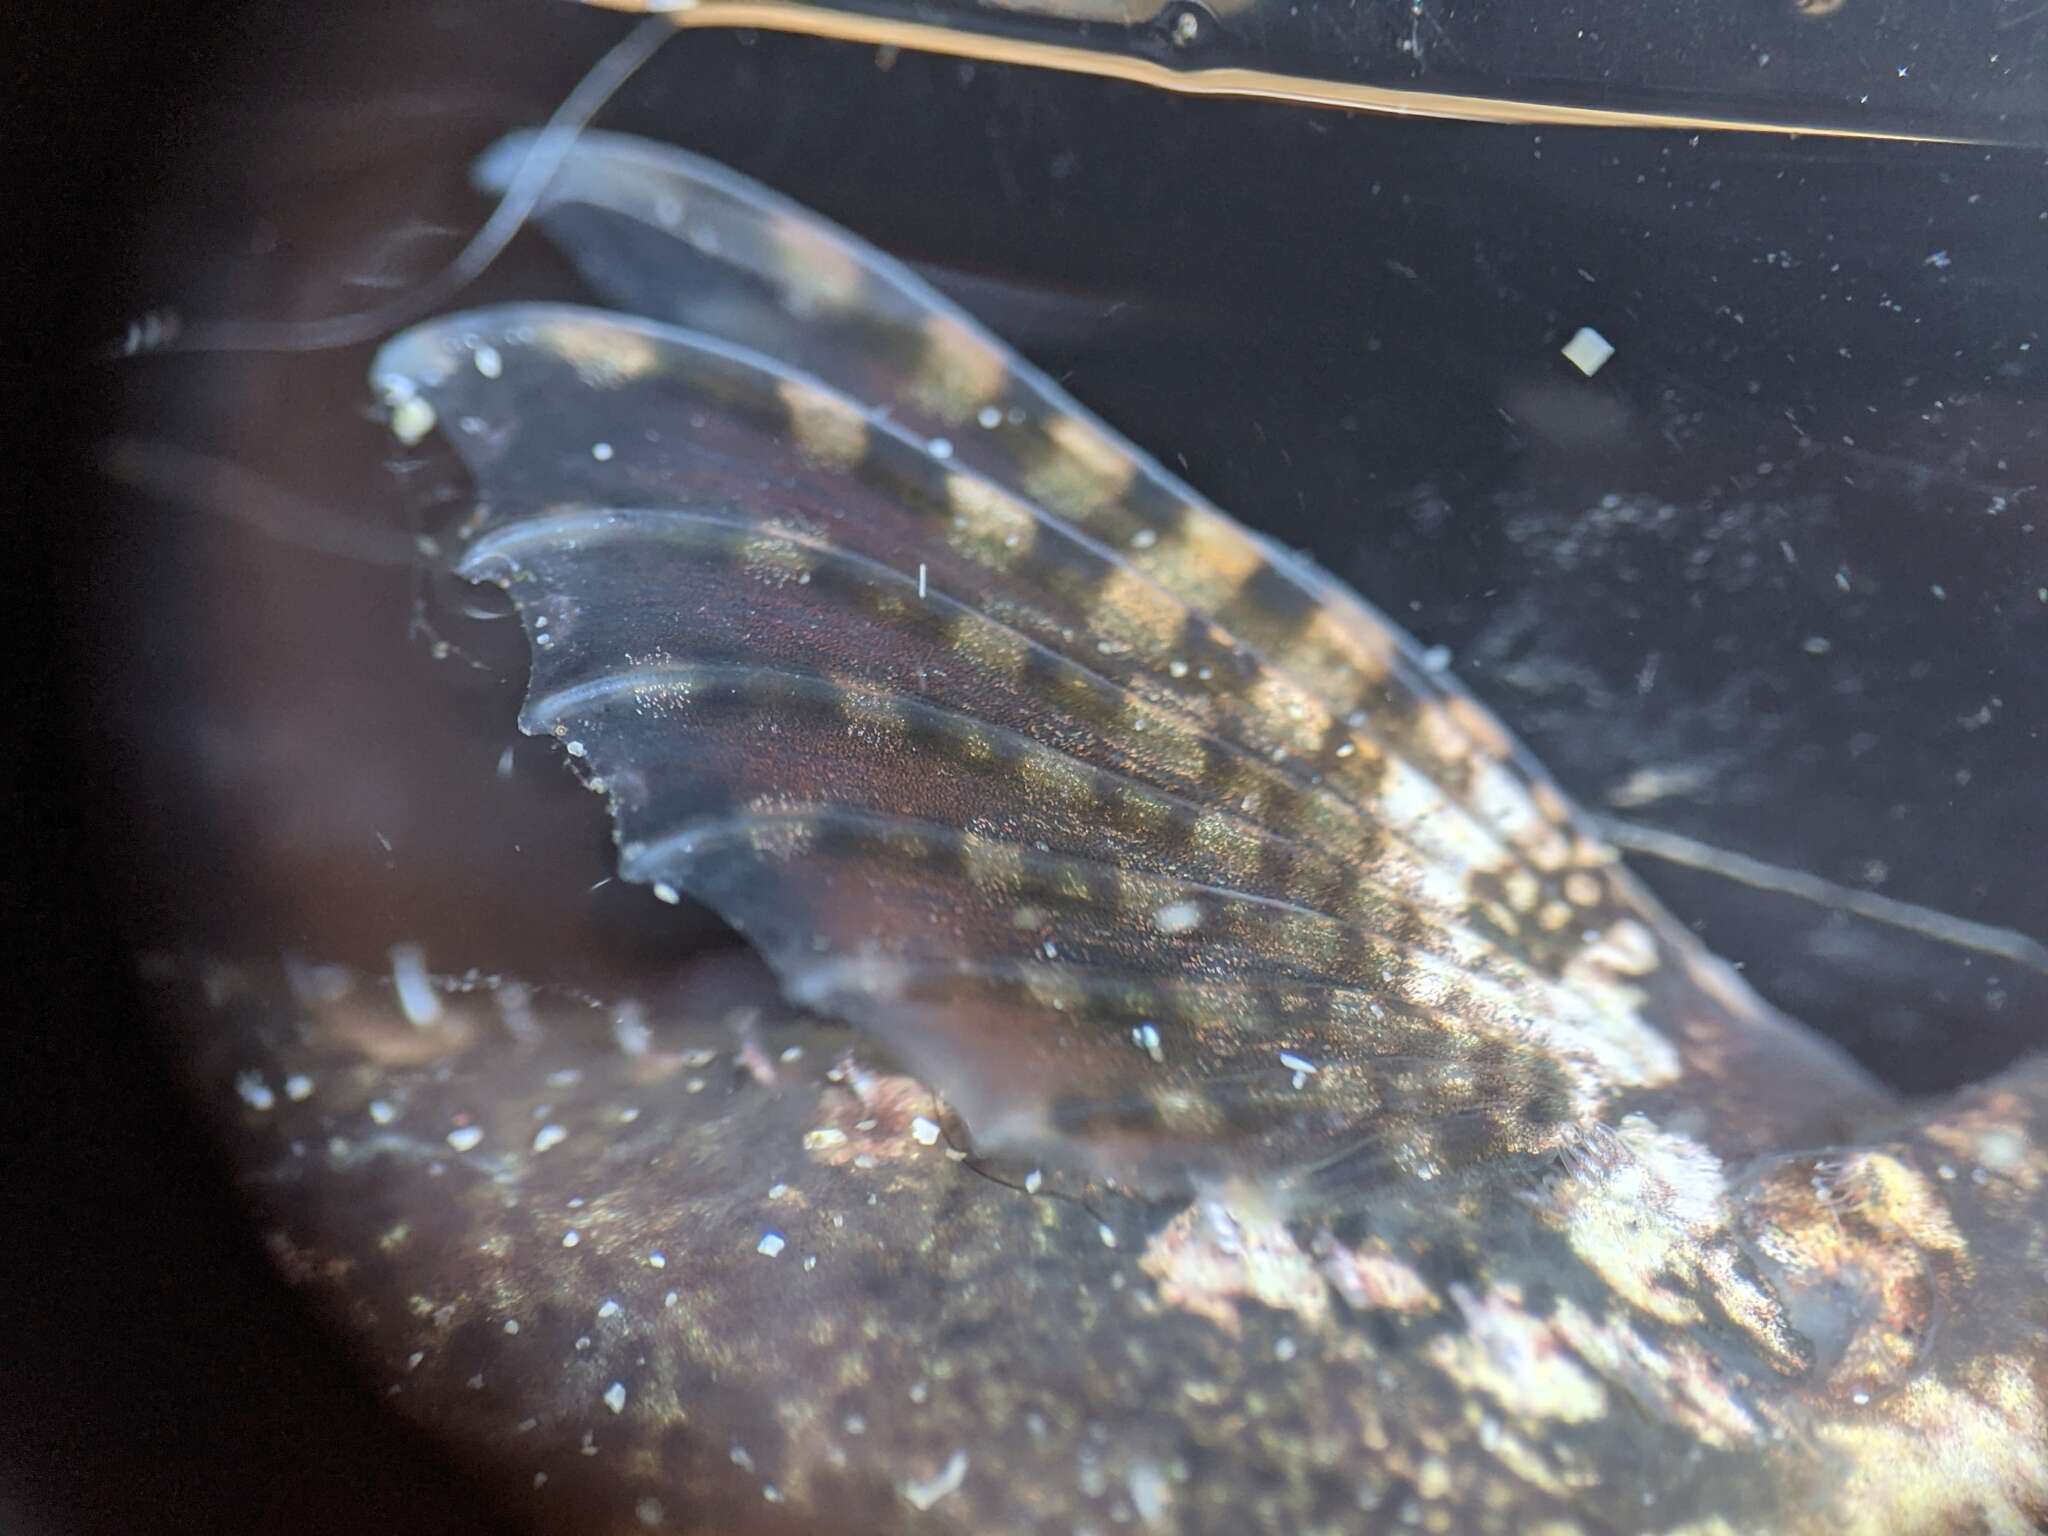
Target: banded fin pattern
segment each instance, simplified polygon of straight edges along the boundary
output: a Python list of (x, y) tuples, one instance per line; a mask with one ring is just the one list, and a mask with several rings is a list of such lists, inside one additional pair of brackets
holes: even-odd
[[(1730, 1122), (1729, 1143), (1781, 1134), (1789, 1117), (1862, 1090), (1855, 1074), (1721, 974), (1620, 870), (1498, 726), (1359, 600), (1202, 502), (894, 263), (733, 173), (675, 151), (594, 134), (573, 153), (539, 212), (602, 296), (654, 318), (539, 304), (452, 315), (396, 338), (375, 365), (387, 400), (427, 403), (474, 473), (483, 505), (458, 569), (508, 587), (535, 647), (524, 729), (560, 738), (611, 800), (625, 877), (705, 900), (750, 936), (798, 999), (874, 1030), (956, 1103), (979, 1141), (1151, 1184), (1384, 1162), (1423, 1174), (1550, 1153), (1573, 1125), (1663, 1095), (1706, 1107), (1745, 1053), (1784, 1052), (1780, 1082)], [(489, 186), (520, 148), (517, 137), (487, 155), (478, 177)]]

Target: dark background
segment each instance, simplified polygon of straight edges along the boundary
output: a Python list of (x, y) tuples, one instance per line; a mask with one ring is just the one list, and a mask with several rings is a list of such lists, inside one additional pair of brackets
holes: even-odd
[[(2042, 554), (2048, 175), (2039, 152), (1488, 128), (1174, 100), (1119, 86), (769, 37), (696, 36), (672, 44), (602, 120), (723, 158), (932, 270), (1084, 400), (1235, 513), (1333, 567), (1452, 662), (1582, 801), (1773, 863), (2039, 936), (2048, 934), (2039, 767), (2048, 712), (2048, 561)], [(462, 1484), (390, 1420), (269, 1275), (178, 1086), (175, 1037), (152, 1030), (127, 979), (141, 946), (380, 963), (390, 942), (420, 940), (438, 968), (499, 967), (600, 988), (655, 980), (718, 930), (610, 884), (599, 808), (532, 746), (498, 772), (522, 678), (518, 643), (441, 583), (308, 550), (322, 528), (404, 541), (438, 470), (400, 481), (362, 381), (369, 348), (302, 356), (83, 361), (156, 305), (199, 317), (306, 317), (378, 303), (446, 261), (483, 212), (462, 181), (466, 161), (505, 128), (539, 122), (623, 23), (565, 5), (450, 1), (155, 18), (129, 8), (65, 6), (13, 49), (28, 88), (17, 138), (31, 353), (16, 571), (56, 600), (14, 684), (57, 728), (22, 731), (23, 900), (34, 945), (9, 1043), (27, 1047), (9, 1111), (6, 1385), (0, 1403), (0, 1529), (458, 1530), (481, 1520)], [(2039, 973), (1647, 861), (1642, 872), (1762, 989), (1910, 1093), (1972, 1081), (2044, 1042), (2048, 984)], [(183, 496), (117, 488), (92, 467), (115, 432), (203, 452), (309, 504), (310, 520), (240, 490), (241, 517), (270, 508), (270, 535)], [(563, 267), (532, 239), (461, 300), (575, 292)], [(1557, 356), (1582, 323), (1619, 347), (1593, 381)]]

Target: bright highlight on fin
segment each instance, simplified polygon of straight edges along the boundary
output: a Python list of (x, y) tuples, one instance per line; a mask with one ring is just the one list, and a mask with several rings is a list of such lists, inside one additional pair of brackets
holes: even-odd
[[(610, 310), (512, 305), (432, 321), (387, 344), (373, 377), (388, 402), (423, 402), (475, 475), (481, 506), (458, 569), (510, 592), (534, 647), (524, 730), (554, 737), (613, 808), (624, 878), (705, 901), (750, 937), (797, 1000), (875, 1032), (958, 1108), (979, 1145), (1161, 1187), (1220, 1178), (1365, 1180), (1396, 1168), (1421, 1178), (1551, 1158), (1585, 1123), (1682, 1106), (1723, 1156), (1781, 1143), (1819, 1111), (1874, 1095), (1855, 1068), (1750, 995), (1657, 907), (1502, 728), (1383, 618), (1329, 576), (1250, 533), (1129, 444), (898, 264), (742, 176), (674, 149), (593, 133), (570, 151), (535, 212)], [(476, 179), (499, 191), (530, 142), (516, 135), (485, 155)]]

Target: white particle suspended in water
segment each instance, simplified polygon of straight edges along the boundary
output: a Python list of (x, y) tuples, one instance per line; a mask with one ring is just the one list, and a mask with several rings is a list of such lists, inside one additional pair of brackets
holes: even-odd
[(969, 1454), (965, 1449), (956, 1449), (942, 1469), (931, 1479), (907, 1481), (899, 1485), (899, 1490), (905, 1500), (920, 1512), (927, 1511), (960, 1487), (970, 1466)]
[(1143, 1022), (1131, 1031), (1134, 1042), (1149, 1055), (1154, 1062), (1163, 1063), (1164, 1057), (1160, 1034), (1156, 1025), (1150, 1022)]
[(678, 892), (672, 885), (665, 882), (655, 882), (652, 887), (652, 891), (656, 898), (668, 904), (677, 904), (681, 898)]
[(509, 1336), (516, 1336), (520, 1331), (520, 1325), (517, 1319), (507, 1319), (503, 1325), (503, 1332)]
[(779, 1255), (786, 1245), (786, 1240), (780, 1233), (769, 1231), (762, 1236), (756, 1246), (756, 1253), (772, 1258)]
[(426, 400), (416, 395), (390, 405), (390, 429), (401, 444), (408, 448), (416, 446), (433, 431), (437, 420), (433, 406)]
[(286, 1096), (294, 1102), (303, 1102), (312, 1095), (314, 1088), (313, 1079), (304, 1073), (295, 1073), (286, 1078), (283, 1085)]
[(465, 1153), (474, 1149), (483, 1140), (484, 1132), (480, 1126), (472, 1124), (456, 1127), (448, 1132), (445, 1139), (448, 1145), (456, 1151)]
[(486, 343), (480, 343), (473, 349), (472, 360), (478, 374), (487, 379), (495, 380), (502, 375), (502, 357), (494, 347)]
[(627, 1392), (623, 1383), (615, 1381), (602, 1394), (602, 1402), (616, 1415), (622, 1413), (627, 1399)]
[(1281, 1052), (1279, 1058), (1282, 1066), (1295, 1073), (1312, 1074), (1319, 1070), (1316, 1064), (1300, 1056), (1290, 1052)]
[(235, 1085), (238, 1096), (251, 1108), (259, 1112), (269, 1111), (276, 1102), (275, 1094), (266, 1084), (260, 1074), (253, 1072), (245, 1072), (237, 1075)]
[(609, 461), (613, 456), (614, 451), (611, 443), (600, 441), (592, 445), (590, 452), (594, 460), (601, 462)]
[(651, 1048), (653, 1033), (645, 1017), (644, 1010), (637, 1004), (629, 1001), (620, 1005), (614, 1017), (613, 1037), (623, 1055), (635, 1058), (645, 1056)]
[(1590, 327), (1580, 327), (1561, 350), (1564, 356), (1587, 377), (1594, 376), (1611, 358), (1617, 349), (1601, 333)]
[(932, 457), (942, 460), (948, 459), (952, 456), (953, 448), (950, 440), (942, 437), (930, 440), (929, 451)]
[(664, 1505), (657, 1499), (650, 1496), (639, 1500), (635, 1507), (636, 1519), (644, 1526), (652, 1528), (662, 1525), (665, 1519)]
[(1043, 1185), (1042, 1171), (1034, 1168), (1025, 1177), (1023, 1184), (1026, 1193), (1035, 1195)]
[(392, 973), (393, 986), (402, 1012), (408, 1021), (416, 1027), (428, 1027), (438, 1022), (442, 1014), (442, 1005), (426, 967), (423, 947), (412, 942), (392, 945), (388, 952)]
[(993, 429), (1001, 425), (1003, 418), (1003, 412), (993, 404), (981, 408), (977, 414), (977, 422), (983, 429)]
[(667, 1260), (664, 1252), (657, 1250), (649, 1253), (647, 1260), (648, 1265), (652, 1268), (659, 1270), (666, 1267)]
[(911, 1122), (911, 1132), (913, 1139), (923, 1146), (929, 1147), (935, 1145), (940, 1137), (940, 1126), (926, 1116), (918, 1116)]
[(569, 1228), (564, 1234), (560, 1244), (565, 1248), (574, 1248), (581, 1242), (581, 1234), (576, 1228)]
[(1118, 1246), (1118, 1238), (1114, 1229), (1107, 1222), (1098, 1224), (1098, 1234), (1103, 1245), (1113, 1249)]
[(622, 1309), (619, 1303), (614, 1299), (607, 1298), (598, 1308), (596, 1315), (599, 1319), (607, 1319), (621, 1315)]
[(1168, 904), (1155, 910), (1152, 916), (1154, 926), (1164, 933), (1174, 935), (1190, 932), (1200, 927), (1203, 917), (1201, 906), (1193, 901), (1181, 901)]
[(373, 1123), (382, 1126), (390, 1125), (398, 1115), (395, 1107), (386, 1101), (379, 1099), (370, 1101), (367, 1107), (367, 1112)]
[(565, 1128), (558, 1124), (551, 1123), (541, 1126), (532, 1139), (532, 1150), (537, 1153), (544, 1152), (561, 1143), (568, 1134)]

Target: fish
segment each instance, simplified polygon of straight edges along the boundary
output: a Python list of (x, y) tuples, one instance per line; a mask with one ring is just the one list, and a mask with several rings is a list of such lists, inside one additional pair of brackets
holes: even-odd
[[(605, 308), (510, 303), (429, 320), (383, 346), (369, 378), (410, 458), (445, 447), (474, 481), (475, 506), (447, 536), (456, 572), (504, 588), (532, 655), (521, 723), (605, 801), (622, 881), (724, 914), (761, 963), (688, 961), (667, 1008), (494, 974), (438, 975), (404, 945), (386, 973), (302, 961), (152, 954), (147, 975), (190, 1034), (180, 1061), (233, 1151), (272, 1261), (354, 1347), (385, 1402), (471, 1469), (494, 1503), (529, 1529), (1354, 1531), (2025, 1532), (2048, 1520), (2048, 1062), (2026, 1061), (1942, 1101), (1907, 1105), (1753, 993), (1635, 883), (1591, 822), (1449, 673), (1330, 575), (1235, 522), (903, 268), (767, 189), (679, 149), (585, 134), (534, 211)], [(530, 141), (514, 137), (482, 158), (477, 183), (502, 187)]]
[[(1249, 1178), (1289, 1188), (1542, 1163), (1588, 1126), (1632, 1114), (1696, 1116), (1715, 1156), (1746, 1155), (1882, 1106), (1886, 1095), (1843, 1055), (1773, 1012), (1664, 911), (1507, 731), (1409, 638), (1327, 574), (1247, 530), (1109, 428), (906, 268), (743, 178), (684, 152), (593, 132), (571, 149), (534, 213), (612, 309), (520, 304), (443, 316), (386, 343), (371, 372), (395, 425), (441, 423), (479, 496), (455, 570), (506, 589), (533, 647), (522, 729), (554, 740), (611, 809), (623, 879), (711, 906), (765, 956), (794, 1002), (871, 1030), (947, 1097), (984, 1149), (1164, 1190)], [(513, 136), (479, 162), (479, 187), (502, 192), (534, 144)]]

